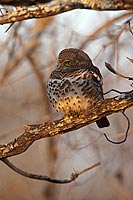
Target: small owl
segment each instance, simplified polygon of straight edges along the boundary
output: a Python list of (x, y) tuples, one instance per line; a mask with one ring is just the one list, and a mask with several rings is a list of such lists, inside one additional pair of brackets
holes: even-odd
[[(87, 111), (91, 110), (94, 105), (98, 102), (104, 100), (103, 93), (102, 84), (102, 77), (99, 70), (96, 66), (94, 66), (91, 60), (87, 54), (81, 50), (72, 48), (68, 48), (70, 49), (65, 49), (61, 51), (58, 57), (58, 61), (56, 69), (52, 72), (48, 80), (47, 87), (47, 89), (48, 97), (53, 106), (58, 112), (63, 112), (64, 116), (77, 115), (81, 112)], [(110, 125), (108, 119), (104, 117), (97, 121), (96, 122), (99, 128), (107, 127)]]

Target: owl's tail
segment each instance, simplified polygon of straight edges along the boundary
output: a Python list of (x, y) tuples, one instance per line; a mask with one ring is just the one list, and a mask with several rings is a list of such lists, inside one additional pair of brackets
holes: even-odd
[(96, 121), (97, 126), (100, 128), (108, 127), (110, 124), (107, 118), (105, 117), (101, 118), (100, 120)]

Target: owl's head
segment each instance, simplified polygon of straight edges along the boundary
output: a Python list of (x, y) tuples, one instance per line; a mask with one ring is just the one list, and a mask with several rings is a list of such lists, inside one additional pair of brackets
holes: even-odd
[(78, 67), (76, 68), (80, 67), (81, 68), (86, 66), (91, 67), (93, 65), (91, 60), (89, 56), (86, 53), (79, 49), (71, 48), (67, 48), (69, 49), (65, 49), (60, 52), (58, 58), (58, 67), (62, 68), (73, 67)]

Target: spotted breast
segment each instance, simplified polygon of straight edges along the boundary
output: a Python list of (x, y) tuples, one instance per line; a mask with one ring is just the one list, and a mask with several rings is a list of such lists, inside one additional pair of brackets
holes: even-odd
[[(84, 52), (78, 49), (68, 48), (70, 49), (64, 49), (64, 50), (60, 52), (58, 59), (58, 63), (56, 68), (51, 74), (48, 80), (47, 89), (48, 97), (53, 106), (58, 112), (62, 112), (65, 115), (73, 115), (78, 114), (81, 112), (86, 111), (90, 109), (99, 101), (103, 101), (102, 77), (98, 68), (92, 64), (92, 62), (88, 55)], [(109, 122), (107, 118), (105, 117), (96, 122), (99, 128), (100, 127), (101, 128), (109, 126)]]

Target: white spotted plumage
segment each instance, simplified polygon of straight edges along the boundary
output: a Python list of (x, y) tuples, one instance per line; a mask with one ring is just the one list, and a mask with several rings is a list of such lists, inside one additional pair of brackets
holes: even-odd
[[(103, 99), (102, 95), (99, 95), (102, 91), (99, 86), (102, 83), (97, 80), (97, 86), (96, 88), (96, 83), (92, 78), (93, 74), (92, 72), (84, 71), (85, 72), (79, 71), (81, 72), (76, 72), (75, 74), (68, 76), (67, 75), (62, 79), (56, 79), (50, 78), (48, 81), (47, 89), (48, 91), (48, 96), (50, 100), (50, 101), (56, 109), (56, 110), (66, 114), (71, 113), (76, 113), (82, 111), (84, 111), (88, 109), (92, 106), (94, 101), (96, 100), (97, 101)], [(92, 98), (90, 98), (90, 93), (95, 93), (94, 97)], [(84, 93), (84, 91), (83, 87), (87, 89), (89, 91)], [(97, 96), (96, 92), (97, 94), (98, 92), (98, 97)]]
[[(57, 111), (62, 112), (64, 116), (67, 115), (67, 116), (72, 115), (78, 114), (81, 112), (91, 110), (94, 105), (99, 101), (103, 101), (102, 77), (100, 72), (98, 68), (94, 66), (89, 56), (84, 52), (78, 49), (75, 49), (71, 48), (69, 49), (65, 49), (61, 51), (58, 57), (58, 63), (56, 68), (51, 74), (49, 80), (48, 78), (47, 90), (48, 96), (50, 101)], [(103, 118), (97, 121), (96, 120), (97, 126), (101, 128), (109, 126), (109, 122), (107, 118), (103, 116)]]

